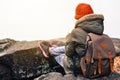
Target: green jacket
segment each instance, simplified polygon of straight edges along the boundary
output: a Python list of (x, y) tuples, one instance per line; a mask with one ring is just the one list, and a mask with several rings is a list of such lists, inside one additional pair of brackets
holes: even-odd
[[(88, 33), (90, 33), (103, 34), (104, 27), (103, 20), (104, 22), (104, 18), (103, 15), (99, 14), (90, 14), (88, 15), (87, 15), (81, 18), (77, 21), (76, 21), (74, 29), (73, 29), (67, 38), (67, 40), (65, 46), (65, 55), (63, 61), (64, 65), (64, 69), (66, 73), (76, 73), (73, 71), (80, 71), (77, 69), (80, 69), (79, 63), (80, 57), (81, 56), (84, 54), (85, 50), (86, 38)], [(76, 69), (78, 70), (75, 70)]]

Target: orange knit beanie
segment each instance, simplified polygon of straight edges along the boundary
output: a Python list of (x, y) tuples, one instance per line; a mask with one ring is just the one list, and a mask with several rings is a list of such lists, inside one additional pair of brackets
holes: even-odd
[(75, 12), (75, 19), (78, 19), (88, 14), (90, 14), (94, 13), (92, 8), (89, 4), (83, 3), (81, 3), (77, 5)]

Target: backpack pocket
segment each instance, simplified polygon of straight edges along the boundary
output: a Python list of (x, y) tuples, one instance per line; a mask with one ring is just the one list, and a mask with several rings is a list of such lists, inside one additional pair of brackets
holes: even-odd
[[(93, 79), (94, 78), (96, 78), (102, 76), (111, 74), (110, 73), (110, 68), (109, 65), (110, 67), (109, 60), (110, 59), (102, 59), (100, 64), (99, 60), (94, 59), (89, 61), (84, 58), (82, 58), (80, 63), (82, 72), (85, 77)], [(91, 63), (91, 61), (92, 61), (92, 62)]]
[(97, 68), (98, 64), (97, 66), (98, 62), (96, 59), (94, 62), (90, 62), (92, 61), (90, 57), (89, 59), (87, 58), (82, 58), (80, 64), (83, 75), (88, 78), (95, 78), (99, 76), (97, 73), (98, 73), (98, 66)]

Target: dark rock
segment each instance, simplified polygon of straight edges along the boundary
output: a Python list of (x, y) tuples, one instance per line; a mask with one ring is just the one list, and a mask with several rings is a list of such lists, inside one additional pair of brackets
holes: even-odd
[[(16, 41), (10, 39), (6, 39), (8, 40), (7, 43), (5, 38), (4, 40), (2, 40), (0, 45), (3, 45), (10, 42), (14, 41), (11, 45), (11, 42), (10, 45), (8, 48), (3, 48), (5, 49), (0, 52), (0, 65), (4, 65), (5, 66), (0, 67), (1, 69), (0, 70), (4, 70), (1, 72), (0, 73), (0, 80), (6, 77), (7, 75), (8, 77), (8, 74), (4, 74), (6, 73), (10, 73), (10, 75), (9, 76), (13, 78), (14, 79), (33, 79), (33, 78), (41, 75), (44, 74), (51, 72), (55, 72), (60, 71), (58, 72), (64, 73), (64, 72), (63, 68), (59, 65), (58, 64), (54, 59), (54, 58), (51, 57), (49, 61), (44, 58), (40, 49), (39, 48), (39, 44), (41, 41), (42, 40), (34, 41)], [(60, 45), (65, 44), (61, 41), (57, 41), (53, 39), (53, 40), (50, 41), (55, 44)], [(7, 47), (7, 45), (5, 46)]]
[(8, 80), (12, 79), (12, 77), (10, 69), (6, 66), (0, 64), (0, 80)]

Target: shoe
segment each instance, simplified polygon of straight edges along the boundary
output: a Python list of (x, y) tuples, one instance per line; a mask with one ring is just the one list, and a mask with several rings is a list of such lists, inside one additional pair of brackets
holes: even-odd
[(49, 48), (50, 47), (52, 47), (52, 44), (48, 41), (41, 41), (39, 46), (41, 51), (42, 51), (43, 56), (47, 59), (50, 57)]

